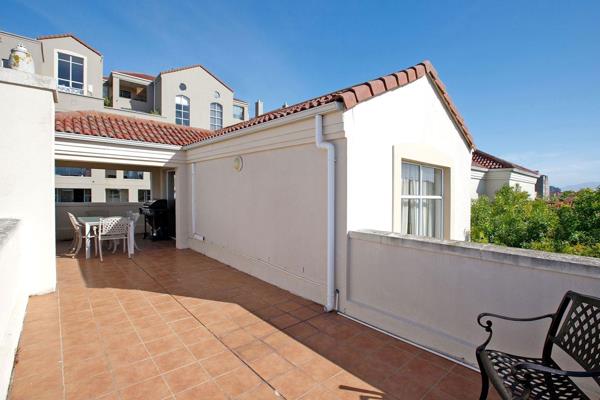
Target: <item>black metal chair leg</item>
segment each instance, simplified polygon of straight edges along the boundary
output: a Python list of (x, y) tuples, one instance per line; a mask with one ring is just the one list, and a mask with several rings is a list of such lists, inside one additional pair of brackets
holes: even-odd
[(478, 363), (479, 366), (482, 383), (481, 391), (479, 399), (482, 400), (486, 400), (488, 396), (489, 390), (489, 378), (484, 368), (480, 359), (480, 353), (483, 349), (482, 345), (481, 347), (477, 349), (476, 356)]

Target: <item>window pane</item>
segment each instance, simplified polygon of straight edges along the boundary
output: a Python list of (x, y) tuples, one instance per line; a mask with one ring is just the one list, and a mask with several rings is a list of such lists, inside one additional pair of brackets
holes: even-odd
[(419, 200), (415, 199), (402, 199), (401, 224), (401, 234), (418, 234), (419, 208)]
[(105, 170), (105, 177), (108, 178), (116, 178), (116, 170)]
[(83, 83), (83, 65), (76, 64), (72, 64), (72, 76), (71, 78), (73, 81)]
[(73, 63), (83, 64), (84, 61), (83, 58), (75, 56), (71, 56), (71, 59)]
[(414, 164), (406, 163), (402, 163), (402, 195), (419, 195), (419, 166)]
[(82, 83), (72, 82), (71, 86), (74, 88), (81, 89), (83, 88), (83, 84)]
[(178, 110), (176, 110), (176, 118), (181, 118), (182, 116), (182, 111)]
[(70, 56), (66, 54), (62, 53), (58, 53), (58, 59), (61, 60), (65, 60), (69, 61), (70, 60)]
[(431, 196), (442, 196), (442, 173), (440, 169), (428, 167), (422, 167), (422, 181), (423, 185), (422, 190), (422, 195)]
[(234, 105), (233, 108), (233, 116), (235, 119), (239, 119), (243, 120), (244, 118), (244, 108), (239, 106)]
[(442, 200), (436, 199), (423, 199), (423, 219), (422, 224), (423, 230), (422, 235), (429, 237), (442, 238)]
[(70, 65), (69, 63), (65, 61), (59, 60), (58, 65), (58, 78), (68, 80), (70, 80)]

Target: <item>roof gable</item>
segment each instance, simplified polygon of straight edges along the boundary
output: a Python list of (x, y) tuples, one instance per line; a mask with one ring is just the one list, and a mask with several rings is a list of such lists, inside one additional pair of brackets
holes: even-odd
[(102, 54), (97, 50), (73, 34), (71, 33), (65, 33), (63, 34), (56, 34), (39, 36), (35, 39), (42, 41), (41, 40), (53, 39), (66, 38), (71, 38), (78, 42), (82, 45), (100, 56), (102, 56)]
[(195, 64), (193, 65), (187, 66), (174, 68), (160, 72), (159, 76), (163, 75), (182, 71), (195, 68), (199, 68), (203, 70), (212, 77), (232, 92), (234, 92), (233, 89), (201, 64)]

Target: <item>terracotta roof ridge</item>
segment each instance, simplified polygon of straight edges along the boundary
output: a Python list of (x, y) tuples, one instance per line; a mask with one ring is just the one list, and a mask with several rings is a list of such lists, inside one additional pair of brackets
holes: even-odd
[(102, 54), (96, 49), (72, 33), (63, 33), (61, 34), (57, 34), (43, 35), (36, 37), (36, 40), (41, 40), (50, 39), (61, 38), (70, 37), (77, 41), (81, 44), (86, 47), (100, 56), (102, 56)]

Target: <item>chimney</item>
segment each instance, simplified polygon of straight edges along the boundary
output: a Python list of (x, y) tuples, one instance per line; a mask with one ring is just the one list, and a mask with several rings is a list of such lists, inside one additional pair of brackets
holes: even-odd
[(263, 108), (264, 106), (263, 101), (260, 100), (260, 99), (255, 102), (255, 117), (256, 117), (263, 114), (264, 113)]
[(282, 108), (284, 108), (288, 107), (288, 103), (286, 102), (284, 102), (282, 106)]

